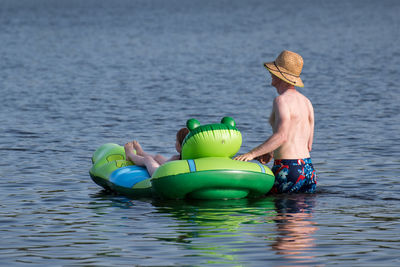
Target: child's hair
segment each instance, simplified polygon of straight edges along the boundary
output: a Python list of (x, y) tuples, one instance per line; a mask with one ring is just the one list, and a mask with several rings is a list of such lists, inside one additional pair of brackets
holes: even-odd
[(190, 131), (186, 128), (182, 128), (177, 132), (176, 137), (178, 142), (182, 145), (183, 142), (185, 138), (189, 132)]

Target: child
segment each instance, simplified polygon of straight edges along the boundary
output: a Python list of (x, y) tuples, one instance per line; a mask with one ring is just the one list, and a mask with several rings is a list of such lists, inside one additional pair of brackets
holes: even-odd
[[(176, 145), (175, 143), (176, 151), (180, 154), (172, 156), (170, 159), (167, 159), (163, 156), (158, 154), (153, 156), (143, 151), (142, 147), (140, 145), (137, 141), (128, 142), (124, 147), (125, 149), (126, 159), (131, 161), (135, 163), (136, 165), (141, 166), (145, 166), (151, 177), (156, 169), (161, 165), (169, 161), (176, 160), (181, 160), (181, 155), (182, 143), (184, 139), (189, 132), (188, 128), (181, 128), (176, 135)], [(134, 150), (137, 150), (135, 155)]]

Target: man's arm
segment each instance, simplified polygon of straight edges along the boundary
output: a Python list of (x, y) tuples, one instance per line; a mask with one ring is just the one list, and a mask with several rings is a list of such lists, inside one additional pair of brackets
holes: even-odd
[(290, 125), (290, 112), (289, 108), (282, 97), (278, 96), (274, 101), (273, 105), (273, 109), (275, 114), (275, 128), (276, 130), (265, 142), (253, 149), (249, 152), (245, 154), (235, 157), (236, 160), (247, 161), (251, 160), (262, 155), (272, 152), (283, 144), (287, 140), (287, 136)]

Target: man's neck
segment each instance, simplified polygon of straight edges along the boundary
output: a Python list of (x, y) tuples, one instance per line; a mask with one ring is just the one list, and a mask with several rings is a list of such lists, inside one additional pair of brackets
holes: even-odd
[(286, 92), (294, 90), (292, 91), (296, 91), (296, 89), (293, 85), (289, 85), (289, 86), (282, 87), (278, 89), (278, 92), (280, 95)]

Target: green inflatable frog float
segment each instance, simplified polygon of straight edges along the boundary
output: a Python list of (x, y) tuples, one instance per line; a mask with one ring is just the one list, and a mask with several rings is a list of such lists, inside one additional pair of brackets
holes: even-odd
[(190, 132), (183, 141), (182, 147), (181, 160), (171, 161), (164, 164), (157, 169), (152, 177), (146, 176), (146, 169), (126, 161), (122, 147), (114, 144), (106, 144), (97, 149), (92, 158), (93, 166), (90, 171), (92, 179), (98, 184), (106, 188), (131, 197), (140, 196), (152, 196), (167, 199), (182, 199), (186, 198), (197, 199), (226, 199), (252, 197), (259, 197), (265, 195), (272, 188), (275, 179), (273, 174), (268, 167), (257, 162), (245, 162), (233, 160), (232, 157), (239, 151), (242, 141), (241, 133), (236, 127), (235, 121), (230, 117), (223, 117), (220, 123), (201, 125), (197, 119), (189, 119), (186, 124)]

